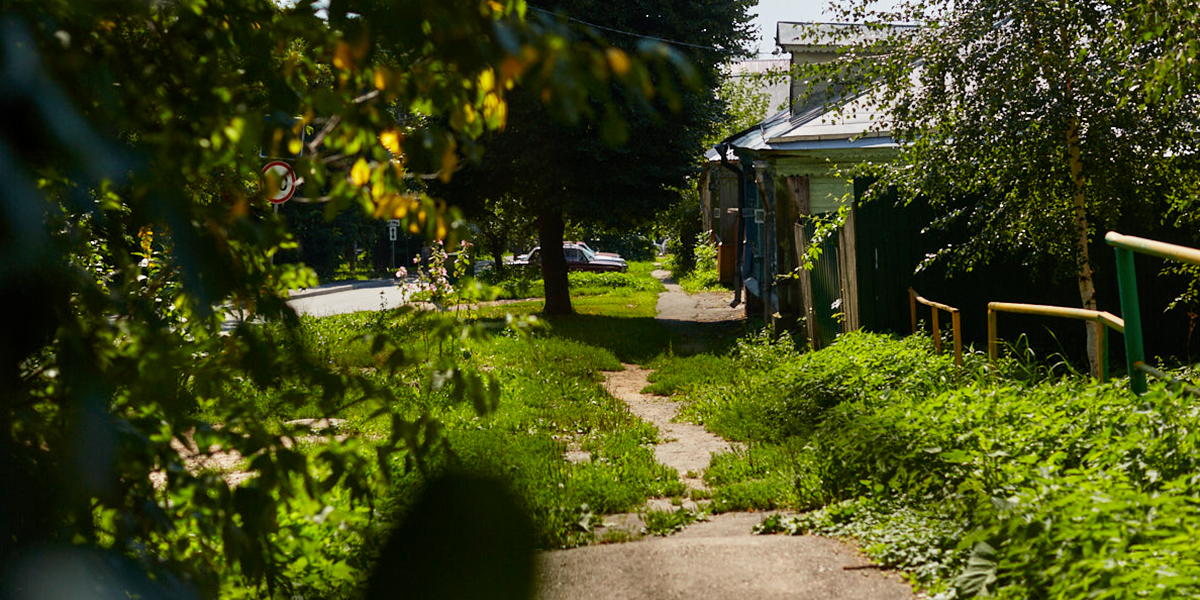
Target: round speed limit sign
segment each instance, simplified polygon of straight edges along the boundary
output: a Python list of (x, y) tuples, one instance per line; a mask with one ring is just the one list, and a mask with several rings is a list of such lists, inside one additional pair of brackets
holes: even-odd
[(261, 171), (268, 200), (276, 205), (287, 201), (294, 195), (296, 188), (296, 176), (290, 165), (282, 161), (273, 161), (264, 166)]

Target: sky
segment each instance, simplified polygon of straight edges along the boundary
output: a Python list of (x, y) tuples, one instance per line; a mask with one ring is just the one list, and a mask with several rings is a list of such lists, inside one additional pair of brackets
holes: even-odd
[[(776, 23), (780, 21), (803, 22), (833, 21), (829, 8), (830, 0), (760, 0), (757, 8), (750, 11), (758, 13), (752, 24), (759, 26), (761, 39), (758, 51), (760, 57), (768, 57), (775, 49), (775, 41)], [(880, 0), (874, 4), (876, 8), (889, 8), (896, 4), (896, 0)]]
[(770, 55), (775, 48), (775, 39), (776, 23), (780, 21), (818, 21), (829, 20), (828, 16), (822, 16), (828, 9), (829, 0), (760, 0), (756, 9), (751, 10), (758, 13), (753, 22), (760, 30), (760, 43), (758, 51), (760, 57)]

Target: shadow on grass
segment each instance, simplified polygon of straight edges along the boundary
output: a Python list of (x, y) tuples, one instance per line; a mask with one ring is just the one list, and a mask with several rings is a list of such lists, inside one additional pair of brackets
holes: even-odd
[(736, 345), (736, 341), (746, 332), (746, 321), (701, 322), (666, 320), (649, 317), (620, 317), (576, 314), (572, 316), (544, 318), (550, 326), (550, 334), (610, 350), (623, 362), (644, 364), (661, 355), (671, 353), (677, 356), (689, 356), (702, 353), (726, 354)]
[(550, 327), (550, 335), (556, 336), (607, 349), (613, 353), (621, 362), (642, 364), (672, 349), (674, 338), (654, 317), (624, 317), (577, 314), (563, 317), (543, 317)]
[(672, 341), (672, 351), (679, 356), (689, 356), (702, 353), (723, 355), (735, 348), (737, 340), (748, 332), (751, 325), (745, 320), (737, 320), (706, 322), (700, 322), (687, 320), (657, 319), (656, 321), (667, 331)]
[(616, 299), (615, 305), (618, 310), (626, 308), (643, 314), (635, 316), (604, 314), (590, 314), (585, 311), (613, 311), (613, 306), (594, 306), (585, 300), (577, 302), (580, 312), (570, 316), (545, 317), (539, 312), (543, 305), (541, 301), (525, 302), (492, 307), (480, 311), (480, 318), (498, 318), (502, 313), (538, 315), (550, 328), (546, 334), (610, 350), (621, 362), (644, 364), (661, 355), (670, 353), (679, 356), (689, 356), (702, 353), (726, 354), (755, 323), (743, 320), (708, 322), (662, 319), (649, 315), (653, 308), (621, 306), (626, 300)]

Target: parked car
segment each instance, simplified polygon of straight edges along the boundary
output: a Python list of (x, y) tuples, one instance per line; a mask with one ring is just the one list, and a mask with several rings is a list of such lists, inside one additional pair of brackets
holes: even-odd
[(597, 256), (613, 258), (624, 260), (618, 253), (596, 251), (586, 244), (586, 242), (581, 241), (565, 242), (564, 247), (568, 245), (575, 245), (591, 252)]
[[(564, 243), (563, 250), (569, 271), (611, 272), (626, 272), (628, 267), (626, 261), (618, 256), (603, 256), (595, 254), (589, 249), (574, 243)], [(535, 247), (526, 255), (522, 255), (513, 261), (512, 266), (528, 266), (540, 263), (540, 247)]]
[(589, 247), (586, 243), (579, 241), (575, 242), (564, 242), (564, 251), (568, 248), (573, 246), (581, 249), (590, 256), (594, 256), (601, 259), (611, 260), (619, 263), (627, 268), (627, 261), (617, 253), (609, 252), (598, 252)]

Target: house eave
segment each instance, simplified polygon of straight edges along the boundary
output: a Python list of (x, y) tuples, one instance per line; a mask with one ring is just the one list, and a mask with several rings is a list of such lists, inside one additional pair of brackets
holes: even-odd
[(773, 147), (783, 144), (798, 142), (825, 142), (842, 140), (850, 143), (868, 140), (880, 140), (886, 138), (888, 143), (892, 143), (890, 131), (867, 131), (848, 136), (843, 133), (829, 133), (825, 134), (815, 133), (776, 137), (768, 140), (768, 144)]

